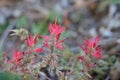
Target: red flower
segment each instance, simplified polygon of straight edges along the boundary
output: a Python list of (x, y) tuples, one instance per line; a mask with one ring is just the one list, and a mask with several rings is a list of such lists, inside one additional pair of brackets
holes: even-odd
[(83, 46), (79, 45), (80, 48), (84, 51), (85, 51), (86, 54), (88, 54), (88, 50), (86, 46)]
[(83, 56), (80, 56), (77, 58), (83, 62), (85, 62), (85, 60)]
[(13, 60), (15, 63), (19, 63), (23, 57), (23, 52), (17, 51), (15, 51), (13, 55)]
[(35, 48), (33, 51), (33, 52), (38, 53), (43, 52), (43, 49), (41, 48)]
[[(41, 48), (34, 48), (34, 47), (36, 44), (38, 39), (38, 35), (37, 35), (33, 37), (33, 35), (31, 33), (30, 35), (27, 39), (27, 45), (28, 47), (32, 47), (32, 51), (36, 53), (42, 52), (44, 50)], [(31, 51), (26, 51), (26, 54), (29, 54), (30, 52)]]
[(93, 47), (97, 46), (99, 44), (100, 40), (100, 39), (97, 35), (93, 41)]
[(54, 24), (51, 24), (50, 22), (49, 29), (51, 35), (49, 36), (51, 37), (47, 36), (42, 36), (43, 40), (44, 38), (43, 45), (45, 47), (49, 47), (49, 48), (53, 47), (58, 48), (63, 50), (65, 48), (62, 46), (62, 42), (63, 43), (65, 39), (61, 40), (59, 40), (62, 32), (63, 32), (65, 28), (63, 28), (59, 25), (56, 24), (57, 18), (57, 16)]
[(56, 41), (58, 41), (60, 39), (61, 33), (60, 32), (57, 36), (56, 34)]
[(85, 42), (85, 46), (86, 46), (91, 49), (91, 48), (95, 48), (94, 47), (98, 45), (96, 44), (98, 44), (100, 40), (98, 36), (96, 36), (94, 40), (90, 39), (91, 40), (86, 39)]
[[(32, 50), (34, 53), (38, 53), (43, 52), (43, 49), (41, 48), (36, 48)], [(29, 51), (24, 52), (27, 54), (28, 54), (32, 53)]]
[(99, 46), (99, 43), (100, 39), (97, 35), (95, 38), (96, 39), (91, 40), (93, 39), (88, 40), (87, 38), (85, 41), (85, 42), (84, 46), (79, 45), (82, 50), (86, 53), (86, 56), (89, 52), (90, 53), (95, 57), (99, 59), (101, 59), (101, 56), (102, 50)]
[(99, 49), (95, 50), (92, 54), (94, 56), (99, 59), (101, 59), (101, 55), (102, 51), (101, 49)]
[(57, 35), (63, 32), (65, 28), (63, 28), (59, 25), (53, 24), (50, 23), (49, 28), (50, 33), (56, 35)]
[(49, 45), (49, 40), (51, 40), (49, 36), (41, 36), (43, 39), (43, 43), (45, 47), (48, 47)]
[(27, 37), (27, 46), (30, 47), (34, 47), (34, 46), (36, 43), (38, 39), (38, 35), (37, 34), (34, 38), (31, 33), (28, 39)]
[(57, 48), (59, 48), (59, 49), (63, 50), (64, 48), (62, 44), (65, 40), (64, 38), (63, 40), (61, 40), (57, 42), (56, 43)]
[(49, 36), (40, 36), (45, 40), (43, 41), (47, 41), (51, 40)]

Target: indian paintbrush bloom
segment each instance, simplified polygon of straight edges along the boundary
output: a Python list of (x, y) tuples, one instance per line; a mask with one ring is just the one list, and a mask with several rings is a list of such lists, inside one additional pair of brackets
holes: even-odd
[(64, 49), (63, 45), (61, 44), (66, 40), (64, 39), (61, 40), (56, 42), (57, 49), (58, 48), (62, 50)]
[(33, 36), (34, 35), (30, 34), (26, 41), (27, 41), (27, 46), (30, 47), (34, 47), (34, 46), (36, 43), (38, 39), (38, 35), (37, 35), (33, 37)]
[(93, 39), (88, 40), (87, 38), (85, 41), (85, 42), (84, 46), (79, 45), (82, 50), (86, 53), (86, 55), (90, 53), (92, 53), (90, 54), (99, 59), (101, 59), (101, 54), (102, 50), (99, 45), (100, 39), (97, 35), (95, 38), (96, 39), (91, 40)]
[(91, 40), (93, 39), (88, 40), (87, 38), (85, 41), (85, 46), (86, 46), (91, 49), (96, 47), (98, 44), (100, 40), (101, 39), (97, 36), (96, 35), (95, 39)]
[(13, 62), (15, 62), (17, 64), (20, 62), (23, 57), (23, 52), (19, 51), (15, 51), (13, 55)]
[(41, 35), (43, 36), (41, 36), (43, 39), (43, 46), (45, 47), (49, 47), (49, 41), (52, 39), (48, 36)]
[(66, 39), (59, 40), (62, 32), (66, 29), (60, 26), (61, 25), (56, 24), (57, 20), (57, 17), (54, 24), (50, 24), (49, 26), (49, 30), (51, 34), (51, 35), (55, 35), (55, 41), (54, 41), (56, 48), (58, 48), (62, 50), (65, 48), (63, 47), (62, 44), (65, 40)]
[(62, 33), (63, 32), (65, 28), (61, 27), (61, 26), (56, 24), (56, 20), (54, 24), (50, 23), (49, 28), (50, 33), (54, 35), (58, 35)]
[[(38, 35), (37, 35), (33, 37), (33, 36), (34, 35), (30, 34), (26, 41), (28, 47), (33, 48), (33, 50), (32, 51), (36, 53), (42, 52), (44, 50), (41, 48), (34, 48), (38, 40)], [(27, 51), (27, 55), (28, 54), (31, 52)]]
[(65, 40), (66, 39), (59, 40), (62, 32), (66, 29), (57, 24), (56, 23), (57, 20), (56, 19), (54, 24), (50, 23), (49, 27), (49, 31), (51, 35), (49, 36), (40, 36), (42, 37), (44, 41), (43, 40), (44, 47), (49, 47), (54, 46), (52, 47), (58, 48), (62, 50), (65, 48), (62, 46), (62, 44)]

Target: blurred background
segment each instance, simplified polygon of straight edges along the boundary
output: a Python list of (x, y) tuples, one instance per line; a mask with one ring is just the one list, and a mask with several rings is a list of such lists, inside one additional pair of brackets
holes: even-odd
[(79, 43), (82, 43), (82, 39), (87, 38), (94, 37), (97, 35), (101, 38), (101, 42), (100, 45), (102, 46), (103, 50), (103, 60), (100, 61), (100, 65), (98, 69), (94, 70), (93, 71), (93, 75), (97, 76), (95, 77), (97, 78), (93, 80), (120, 80), (120, 29), (120, 0), (0, 0), (0, 50), (2, 54), (4, 52), (8, 54), (12, 53), (15, 48), (19, 49), (20, 42), (18, 37), (14, 37), (10, 36), (11, 32), (8, 30), (24, 28), (28, 30), (30, 32), (34, 34), (40, 34), (38, 35), (45, 34), (45, 35), (49, 34), (48, 29), (49, 23), (54, 21), (56, 16), (58, 17), (58, 23), (65, 27), (66, 31), (64, 32), (62, 38), (66, 37), (67, 39), (65, 42), (65, 46), (67, 46), (68, 50), (73, 53), (79, 53), (80, 48), (76, 45)]

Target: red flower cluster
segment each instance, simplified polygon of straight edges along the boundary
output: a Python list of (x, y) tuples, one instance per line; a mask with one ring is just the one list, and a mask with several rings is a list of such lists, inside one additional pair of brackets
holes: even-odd
[(79, 45), (81, 46), (80, 47), (84, 52), (85, 50), (86, 56), (88, 53), (92, 53), (90, 54), (99, 59), (101, 59), (101, 54), (102, 50), (99, 45), (100, 38), (97, 36), (96, 35), (95, 39), (91, 40), (93, 39), (88, 40), (87, 38), (85, 41), (85, 42), (84, 46)]
[(34, 46), (36, 43), (38, 39), (38, 35), (36, 35), (33, 39), (33, 35), (31, 33), (27, 39), (27, 46), (30, 47), (34, 47)]
[(19, 64), (21, 61), (23, 57), (23, 52), (19, 51), (14, 51), (12, 60), (8, 60), (8, 64), (9, 63)]
[[(43, 40), (44, 38), (44, 42), (43, 42), (45, 47), (49, 47), (50, 46), (49, 42), (53, 42), (54, 43), (50, 43), (53, 45), (55, 45), (53, 46), (62, 50), (65, 48), (62, 46), (62, 44), (65, 40), (66, 39), (59, 40), (62, 32), (66, 29), (62, 27), (61, 26), (56, 24), (56, 20), (54, 24), (50, 23), (49, 28), (49, 29), (51, 36), (50, 37), (48, 36), (42, 36)], [(53, 41), (53, 39), (54, 39), (54, 40)]]
[[(26, 41), (28, 47), (33, 48), (32, 51), (36, 53), (42, 52), (44, 50), (41, 48), (34, 48), (38, 40), (38, 35), (37, 35), (33, 37), (33, 36), (34, 35), (30, 34)], [(28, 54), (31, 52), (27, 51), (27, 55)]]
[(17, 64), (20, 62), (23, 57), (23, 52), (17, 51), (15, 51), (13, 55), (13, 62), (15, 62)]
[[(59, 25), (56, 24), (56, 20), (54, 24), (50, 24), (49, 27), (49, 29), (51, 36), (42, 36), (42, 37), (44, 40), (43, 45), (44, 43), (43, 47), (47, 47), (52, 46), (63, 50), (64, 48), (62, 45), (62, 44), (65, 40), (66, 39), (59, 40), (62, 32), (63, 32), (65, 28), (63, 28)], [(28, 48), (26, 52), (24, 53), (26, 54), (30, 54), (31, 52), (38, 53), (42, 52), (43, 50), (43, 48), (35, 48), (36, 43), (37, 43), (39, 35), (38, 37), (38, 35), (34, 36), (33, 36), (31, 33), (27, 39), (26, 38), (26, 43)], [(17, 51), (15, 51), (13, 55), (13, 60), (12, 61), (16, 63), (19, 63), (23, 57), (23, 52)], [(51, 42), (51, 44), (48, 43)]]
[(64, 31), (64, 27), (63, 29), (60, 25), (56, 25), (56, 23), (52, 24), (50, 22), (49, 29), (50, 33), (54, 35), (58, 35)]

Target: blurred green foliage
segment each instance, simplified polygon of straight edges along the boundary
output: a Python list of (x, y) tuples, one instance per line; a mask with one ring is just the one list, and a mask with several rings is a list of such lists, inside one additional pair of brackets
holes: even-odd
[(50, 14), (48, 19), (52, 22), (54, 22), (54, 21), (56, 18), (57, 16), (57, 21), (60, 25), (63, 21), (62, 12), (61, 13), (55, 12), (53, 9)]
[(0, 25), (0, 34), (4, 31), (9, 24), (9, 22), (7, 22), (3, 25)]
[(64, 31), (61, 35), (61, 39), (68, 38), (70, 36), (70, 32), (68, 31)]
[(21, 80), (20, 77), (20, 76), (13, 74), (7, 71), (3, 71), (5, 72), (0, 72), (0, 80)]
[(107, 61), (111, 67), (112, 66), (113, 66), (115, 61), (116, 61), (117, 58), (113, 55), (113, 57), (112, 55), (109, 59), (108, 57), (108, 61)]
[[(48, 16), (48, 19), (46, 19), (38, 20), (38, 21), (33, 23), (30, 27), (30, 32), (32, 32), (34, 34), (47, 34), (48, 32), (48, 27), (50, 22), (54, 22), (54, 21), (57, 15), (58, 18), (57, 23), (61, 24), (63, 22), (62, 13), (58, 13), (53, 10), (50, 12), (49, 18)], [(17, 28), (26, 27), (28, 26), (28, 24), (27, 20), (25, 16), (21, 16), (17, 21), (16, 26)]]
[(23, 16), (21, 17), (17, 20), (16, 26), (17, 28), (26, 27), (27, 25), (27, 21), (26, 17)]
[(110, 68), (116, 65), (116, 62), (119, 62), (115, 59), (117, 59), (116, 56), (113, 55), (108, 58), (106, 59), (108, 60), (99, 60), (98, 64), (99, 65), (94, 68), (93, 69), (93, 73), (97, 74), (94, 76), (96, 78), (93, 80), (99, 80), (97, 79), (102, 80), (104, 80), (104, 78), (107, 71), (109, 73)]
[(2, 49), (0, 49), (0, 61), (2, 58), (3, 54), (2, 53)]
[[(120, 0), (110, 0), (110, 1), (111, 4), (120, 3)], [(109, 0), (108, 0), (108, 1), (109, 1)]]
[(55, 18), (58, 17), (57, 19), (57, 23), (61, 24), (63, 22), (62, 15), (61, 13), (58, 13), (52, 10), (50, 13), (49, 17), (47, 18), (49, 19), (44, 20), (40, 20), (33, 24), (32, 24), (31, 28), (31, 32), (34, 34), (47, 34), (48, 33), (48, 29), (50, 22), (54, 22)]
[(36, 23), (32, 24), (31, 28), (31, 32), (34, 34), (46, 34), (48, 31), (48, 24), (50, 24), (45, 21), (39, 21)]

